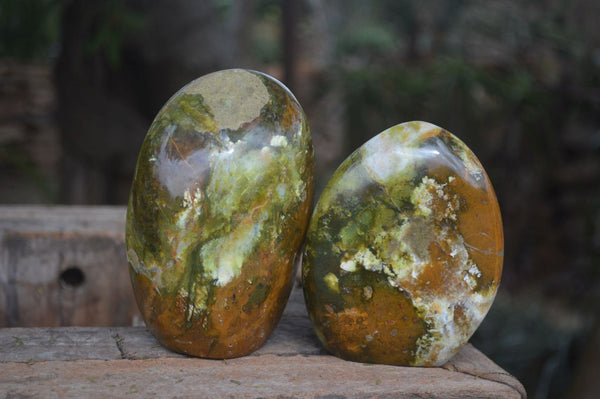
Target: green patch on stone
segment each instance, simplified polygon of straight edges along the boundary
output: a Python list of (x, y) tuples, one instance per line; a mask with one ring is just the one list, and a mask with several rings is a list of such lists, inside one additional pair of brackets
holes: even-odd
[(266, 300), (271, 289), (269, 285), (260, 282), (255, 285), (253, 285), (253, 289), (250, 295), (247, 303), (242, 307), (246, 312), (250, 312), (251, 310), (256, 309)]
[(167, 125), (172, 124), (184, 128), (192, 129), (201, 132), (217, 132), (217, 124), (209, 108), (205, 105), (203, 97), (197, 94), (190, 94), (182, 93), (177, 95), (163, 107), (149, 131), (149, 136), (160, 135)]
[(334, 274), (330, 272), (324, 276), (324, 280), (327, 285), (329, 289), (337, 293), (339, 293), (338, 277)]

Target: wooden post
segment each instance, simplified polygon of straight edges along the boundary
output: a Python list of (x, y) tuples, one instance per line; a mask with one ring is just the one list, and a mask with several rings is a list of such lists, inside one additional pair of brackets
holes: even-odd
[(0, 327), (61, 326), (85, 325), (92, 326), (130, 326), (139, 315), (132, 292), (125, 252), (125, 207), (90, 207), (0, 206), (0, 310)]

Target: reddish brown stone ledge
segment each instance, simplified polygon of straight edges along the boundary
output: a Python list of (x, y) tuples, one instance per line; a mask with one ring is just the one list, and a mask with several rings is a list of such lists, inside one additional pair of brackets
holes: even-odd
[(313, 332), (304, 308), (301, 290), (295, 289), (280, 324), (265, 345), (251, 356), (224, 361), (189, 358), (166, 350), (142, 327), (0, 328), (0, 391), (11, 397), (31, 397), (35, 398), (70, 397), (104, 398), (109, 397), (178, 397), (273, 398), (277, 397), (330, 398), (525, 398), (526, 394), (521, 384), (469, 344), (442, 368), (413, 368), (362, 364), (341, 360), (324, 353)]

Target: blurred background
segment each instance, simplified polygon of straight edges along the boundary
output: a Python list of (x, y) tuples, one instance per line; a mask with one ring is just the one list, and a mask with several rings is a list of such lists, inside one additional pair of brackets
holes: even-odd
[(269, 73), (288, 84), (306, 110), (313, 133), (316, 154), (318, 187), (322, 188), (335, 168), (355, 148), (388, 127), (408, 120), (425, 120), (444, 127), (462, 139), (480, 158), (494, 184), (503, 214), (505, 233), (505, 270), (496, 303), (471, 342), (524, 384), (531, 398), (595, 398), (600, 389), (600, 5), (597, 0), (370, 0), (95, 0), (0, 0), (0, 204), (125, 204), (139, 147), (155, 114), (166, 100), (188, 81), (221, 68), (246, 67)]

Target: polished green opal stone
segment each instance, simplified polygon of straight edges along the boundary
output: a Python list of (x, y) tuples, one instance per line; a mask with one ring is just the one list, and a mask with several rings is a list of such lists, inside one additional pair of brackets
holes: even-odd
[(293, 268), (306, 231), (314, 190), (314, 160), (311, 137), (304, 113), (294, 96), (277, 80), (258, 72), (236, 69), (212, 73), (191, 82), (174, 95), (159, 112), (151, 126), (140, 151), (127, 210), (126, 245), (131, 277), (137, 302), (146, 325), (162, 344), (173, 350), (200, 357), (227, 358), (245, 355), (260, 347), (278, 322), (290, 292)]
[(426, 122), (409, 122), (392, 127), (371, 139), (347, 158), (334, 174), (321, 195), (310, 222), (303, 259), (303, 285), (308, 310), (317, 335), (326, 348), (336, 356), (355, 361), (397, 365), (434, 366), (443, 364), (465, 344), (477, 328), (493, 302), (501, 276), (503, 256), (503, 233), (499, 208), (491, 183), (477, 158), (461, 141), (447, 131)]

